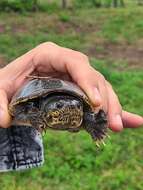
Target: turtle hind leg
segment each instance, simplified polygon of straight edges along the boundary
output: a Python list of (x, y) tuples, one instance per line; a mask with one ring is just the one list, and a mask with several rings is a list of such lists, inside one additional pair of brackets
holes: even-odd
[(105, 146), (106, 145), (104, 141), (104, 139), (106, 136), (106, 132), (104, 131), (99, 131), (95, 129), (90, 127), (86, 127), (85, 129), (91, 136), (93, 140), (96, 144), (96, 145), (99, 149), (100, 145), (104, 144), (103, 145)]
[(94, 113), (92, 112), (86, 113), (84, 120), (85, 126), (84, 124), (84, 129), (89, 133), (94, 141), (102, 141), (105, 137), (107, 133), (107, 120), (105, 114), (101, 111), (97, 112), (99, 113)]
[(101, 130), (100, 131), (96, 129), (89, 126), (85, 127), (85, 129), (91, 136), (94, 141), (100, 140), (99, 141), (103, 139), (104, 139), (105, 135), (106, 137), (106, 132)]

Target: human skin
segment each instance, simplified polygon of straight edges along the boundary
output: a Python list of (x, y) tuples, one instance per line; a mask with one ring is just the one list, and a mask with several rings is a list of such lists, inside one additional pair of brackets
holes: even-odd
[(0, 70), (0, 127), (6, 128), (10, 126), (11, 122), (11, 118), (8, 111), (8, 105), (12, 97), (19, 87), (20, 88), (28, 79), (29, 81), (28, 75), (48, 76), (52, 76), (59, 77), (64, 79), (71, 80), (81, 87), (90, 99), (96, 109), (100, 108), (104, 109), (108, 116), (109, 126), (113, 131), (120, 131), (124, 128), (135, 128), (143, 125), (143, 117), (123, 110), (118, 99), (118, 98), (109, 82), (105, 79), (103, 75), (96, 70), (91, 67), (87, 56), (79, 52), (59, 46), (51, 42), (46, 42), (41, 44), (25, 54), (10, 63), (5, 67)]

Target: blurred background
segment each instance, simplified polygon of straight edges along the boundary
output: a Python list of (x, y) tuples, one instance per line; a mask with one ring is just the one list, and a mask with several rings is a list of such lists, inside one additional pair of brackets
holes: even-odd
[[(40, 43), (47, 41), (51, 41), (59, 44), (82, 52), (89, 56), (92, 66), (99, 70), (113, 86), (119, 97), (124, 109), (143, 115), (143, 14), (143, 0), (0, 0), (0, 66), (2, 67), (11, 61), (34, 47)], [(106, 146), (98, 149), (87, 133), (83, 132), (76, 134), (70, 134), (66, 132), (59, 132), (49, 131), (43, 136), (45, 149), (45, 162), (44, 166), (26, 171), (5, 173), (0, 174), (0, 190), (99, 190), (143, 190), (143, 128), (138, 129), (126, 129), (120, 133), (114, 133), (109, 131), (111, 138), (106, 140)]]

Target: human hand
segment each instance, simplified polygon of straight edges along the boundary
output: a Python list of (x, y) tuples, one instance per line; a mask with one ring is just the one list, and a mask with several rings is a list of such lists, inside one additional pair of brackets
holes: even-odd
[(30, 51), (12, 62), (5, 67), (0, 70), (0, 127), (6, 127), (10, 126), (11, 120), (8, 111), (8, 106), (9, 102), (16, 91), (21, 86), (28, 80), (27, 76), (37, 74), (41, 76), (52, 76), (74, 81), (76, 83), (83, 89), (90, 99), (95, 107), (96, 108), (103, 108), (108, 115), (109, 127), (114, 131), (121, 131), (125, 127), (133, 128), (143, 125), (143, 117), (124, 111), (121, 106), (117, 96), (109, 83), (105, 79), (101, 73), (94, 69), (90, 66), (88, 58), (83, 54), (79, 52), (69, 49), (61, 47), (53, 43), (48, 42), (40, 45)]

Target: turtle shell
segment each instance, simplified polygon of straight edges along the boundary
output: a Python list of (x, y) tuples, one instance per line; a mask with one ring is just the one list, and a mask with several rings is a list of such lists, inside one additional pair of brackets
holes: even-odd
[(92, 104), (90, 102), (87, 96), (86, 95), (78, 86), (71, 82), (58, 79), (54, 78), (44, 78), (45, 77), (38, 79), (39, 78), (30, 81), (20, 88), (13, 97), (10, 103), (9, 108), (10, 114), (13, 115), (13, 109), (16, 105), (26, 101), (41, 97), (47, 96), (47, 95), (58, 92), (62, 92), (79, 98), (85, 103), (88, 109), (93, 110)]
[[(102, 140), (106, 136), (107, 130), (107, 118), (105, 113), (103, 110), (99, 110), (95, 111), (89, 99), (83, 91), (75, 84), (71, 82), (55, 78), (40, 77), (40, 78), (37, 77), (32, 80), (27, 82), (21, 89), (19, 89), (13, 97), (10, 103), (9, 108), (10, 113), (13, 118), (13, 125), (32, 126), (39, 130), (41, 130), (49, 128), (61, 130), (67, 130), (71, 132), (77, 132), (81, 129), (85, 129), (91, 136), (95, 140)], [(64, 99), (64, 106), (66, 107), (60, 108), (56, 107), (56, 111), (54, 105), (59, 104), (62, 99)], [(41, 106), (40, 109), (35, 106), (35, 104)], [(45, 102), (50, 101), (48, 105)], [(57, 98), (60, 97), (60, 100)], [(37, 102), (40, 101), (41, 103)]]

